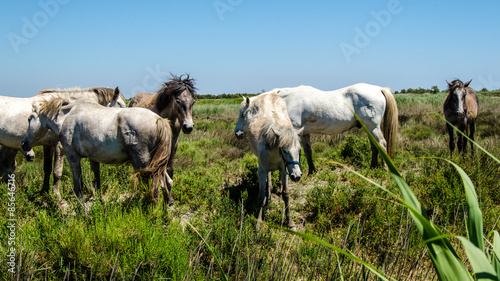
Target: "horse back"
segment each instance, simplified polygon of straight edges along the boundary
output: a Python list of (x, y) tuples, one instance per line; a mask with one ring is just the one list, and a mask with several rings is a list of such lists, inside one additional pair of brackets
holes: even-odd
[(139, 93), (130, 99), (129, 107), (139, 107), (146, 108), (151, 110), (153, 108), (156, 101), (157, 95), (153, 93), (144, 92), (140, 93)]
[(467, 110), (467, 118), (470, 119), (476, 119), (478, 115), (479, 108), (478, 107), (478, 99), (477, 94), (472, 88), (468, 87), (466, 87), (467, 95), (466, 93), (465, 103)]

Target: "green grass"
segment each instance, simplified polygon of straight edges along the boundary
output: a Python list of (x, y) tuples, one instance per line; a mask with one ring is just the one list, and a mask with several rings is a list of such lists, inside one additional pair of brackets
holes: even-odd
[[(19, 156), (16, 174), (16, 213), (18, 226), (16, 234), (16, 270), (20, 280), (123, 280), (148, 280), (152, 279), (191, 280), (220, 279), (225, 275), (231, 280), (306, 280), (361, 280), (374, 277), (374, 273), (341, 254), (337, 254), (325, 246), (289, 234), (283, 230), (265, 227), (260, 232), (255, 229), (255, 198), (257, 194), (257, 158), (250, 152), (248, 142), (236, 140), (233, 132), (241, 99), (225, 100), (198, 100), (194, 107), (195, 129), (191, 135), (182, 134), (176, 156), (173, 193), (177, 205), (172, 209), (152, 204), (147, 196), (134, 189), (131, 177), (133, 170), (129, 165), (101, 165), (102, 199), (86, 203), (87, 209), (82, 208), (71, 192), (72, 180), (69, 168), (65, 163), (61, 192), (72, 208), (63, 212), (58, 210), (55, 197), (39, 193), (43, 181), (41, 149), (36, 149), (37, 158), (34, 163), (28, 163)], [(371, 157), (369, 141), (362, 130), (354, 129), (338, 136), (312, 136), (312, 143), (318, 174), (304, 176), (299, 183), (291, 183), (292, 215), (301, 232), (317, 237), (360, 258), (384, 272), (385, 276), (399, 280), (431, 280), (436, 273), (409, 212), (384, 192), (348, 171), (354, 169), (398, 195), (400, 191), (386, 170), (368, 168)], [(449, 158), (448, 141), (441, 107), (445, 94), (434, 95), (397, 95), (401, 132), (393, 161), (420, 202), (424, 213), (447, 234), (466, 236), (466, 199), (461, 177), (453, 167), (443, 161), (424, 159), (418, 157), (443, 157), (457, 163), (470, 178), (475, 188), (482, 213), (484, 234), (498, 227), (500, 208), (499, 165), (481, 151), (476, 150), (476, 157), (457, 155)], [(476, 141), (497, 158), (500, 154), (499, 136), (500, 98), (480, 94), (480, 112)], [(7, 199), (7, 184), (0, 184), (0, 252), (7, 253)], [(283, 201), (274, 193), (271, 202), (265, 211), (266, 221), (274, 225), (281, 225), (283, 220)], [(89, 197), (92, 178), (88, 161), (83, 160), (84, 191)], [(11, 279), (6, 269), (7, 255), (1, 254), (0, 279)], [(302, 170), (307, 171), (307, 162), (302, 158)], [(455, 238), (451, 245), (462, 245)]]

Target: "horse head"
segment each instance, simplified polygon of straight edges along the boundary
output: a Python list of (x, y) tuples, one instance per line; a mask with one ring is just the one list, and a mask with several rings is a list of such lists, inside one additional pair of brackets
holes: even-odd
[(457, 79), (451, 82), (446, 81), (449, 87), (449, 95), (451, 98), (450, 102), (451, 101), (453, 106), (455, 110), (455, 114), (461, 119), (465, 117), (466, 117), (466, 109), (467, 111), (465, 100), (467, 94), (466, 87), (468, 87), (472, 80), (464, 84), (463, 82)]
[(251, 104), (249, 97), (244, 97), (240, 105), (239, 110), (239, 115), (237, 123), (234, 132), (237, 139), (241, 139), (245, 138), (247, 132), (250, 124), (253, 118), (259, 111), (259, 107), (255, 103)]
[(292, 181), (296, 182), (300, 180), (302, 176), (302, 172), (300, 166), (301, 147), (300, 138), (304, 128), (298, 129), (291, 127), (283, 127), (273, 126), (271, 128), (277, 139), (280, 157), (281, 157), (285, 166), (285, 171), (289, 176)]
[(161, 89), (157, 92), (156, 107), (159, 109), (165, 109), (169, 111), (168, 115), (166, 115), (171, 121), (179, 120), (182, 131), (186, 134), (191, 133), (194, 128), (194, 124), (192, 116), (192, 112), (195, 101), (195, 96), (194, 96), (196, 89), (194, 86), (194, 80), (187, 75), (183, 80), (182, 75), (179, 77), (172, 74), (171, 81), (165, 83)]
[[(22, 150), (30, 151), (34, 143), (44, 137), (49, 129), (57, 130), (57, 123), (62, 123), (62, 118), (59, 118), (60, 113), (64, 114), (71, 109), (70, 102), (64, 99), (59, 98), (49, 101), (44, 101), (40, 104), (36, 102), (32, 103), (33, 111), (28, 118), (28, 129), (21, 143)], [(56, 131), (57, 135), (60, 132)]]
[(45, 135), (49, 129), (43, 125), (39, 115), (39, 110), (40, 106), (37, 102), (33, 102), (32, 107), (33, 107), (33, 111), (28, 118), (28, 122), (29, 124), (28, 129), (22, 141), (21, 140), (21, 145), (22, 149), (26, 151), (30, 151), (34, 142)]
[(125, 100), (118, 87), (117, 86), (114, 90), (112, 99), (107, 103), (101, 105), (108, 107), (113, 107), (124, 108), (126, 107), (126, 103)]

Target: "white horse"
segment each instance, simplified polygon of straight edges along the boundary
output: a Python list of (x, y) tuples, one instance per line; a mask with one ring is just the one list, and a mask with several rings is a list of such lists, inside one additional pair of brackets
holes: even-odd
[[(19, 98), (0, 96), (0, 161), (7, 164), (0, 171), (0, 175), (13, 172), (16, 168), (15, 157), (19, 149), (29, 161), (34, 158), (34, 154), (32, 150), (27, 151), (23, 150), (20, 144), (28, 128), (28, 118), (32, 112), (32, 104), (50, 100), (57, 97), (61, 97), (71, 101), (82, 99), (92, 100), (106, 106), (117, 107), (126, 107), (125, 99), (118, 89), (96, 87), (94, 88), (85, 88), (59, 89), (55, 90), (51, 89), (41, 91), (36, 96), (28, 98)], [(48, 193), (49, 187), (50, 175), (52, 171), (52, 156), (55, 150), (54, 178), (53, 191), (61, 201), (59, 190), (59, 183), (62, 173), (63, 156), (59, 149), (55, 149), (58, 141), (57, 135), (45, 129), (46, 134), (39, 138), (32, 146), (44, 145), (44, 173), (45, 171), (44, 184), (42, 190)]]
[(251, 98), (245, 98), (240, 107), (238, 121), (235, 128), (235, 134), (238, 139), (248, 136), (252, 152), (258, 157), (259, 198), (258, 199), (258, 221), (262, 220), (263, 207), (267, 202), (270, 197), (269, 188), (271, 185), (271, 172), (279, 169), (282, 188), (281, 194), (285, 204), (285, 211), (288, 227), (293, 228), (295, 226), (290, 213), (289, 195), (287, 187), (288, 174), (293, 181), (299, 181), (302, 176), (300, 165), (300, 136), (302, 129), (294, 129), (287, 113), (286, 102), (280, 97), (276, 95), (266, 95)]
[(100, 182), (99, 163), (112, 164), (120, 164), (129, 160), (136, 171), (152, 177), (152, 191), (156, 192), (158, 182), (162, 185), (165, 203), (168, 197), (169, 205), (173, 204), (171, 190), (173, 183), (167, 173), (167, 168), (172, 142), (172, 134), (169, 121), (144, 108), (108, 108), (94, 102), (81, 100), (71, 103), (63, 99), (53, 99), (48, 102), (43, 102), (40, 107), (36, 102), (33, 107), (33, 112), (29, 118), (29, 128), (22, 142), (22, 146), (26, 150), (31, 148), (31, 144), (39, 138), (40, 127), (49, 128), (57, 134), (66, 154), (73, 176), (75, 194), (82, 198), (81, 158), (88, 158), (95, 176), (95, 187), (100, 190)]
[[(309, 174), (315, 173), (316, 169), (312, 160), (312, 154), (310, 134), (319, 134), (336, 135), (355, 127), (362, 127), (352, 112), (356, 113), (363, 123), (369, 130), (377, 141), (388, 153), (392, 158), (394, 142), (397, 136), (398, 124), (398, 109), (393, 95), (390, 89), (362, 83), (332, 91), (322, 91), (309, 86), (301, 86), (293, 88), (278, 88), (261, 95), (276, 94), (282, 97), (287, 102), (288, 114), (295, 128), (304, 128), (301, 140), (309, 167)], [(378, 151), (372, 143), (372, 153), (371, 168), (378, 166)], [(382, 132), (381, 125), (383, 120), (384, 126)]]

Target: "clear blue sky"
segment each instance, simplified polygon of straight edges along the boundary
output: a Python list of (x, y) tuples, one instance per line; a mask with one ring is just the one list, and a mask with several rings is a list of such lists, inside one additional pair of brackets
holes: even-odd
[(359, 82), (391, 87), (395, 91), (404, 88), (429, 88), (436, 85), (443, 90), (446, 86), (445, 79), (473, 79), (472, 88), (500, 89), (500, 1), (442, 1), (420, 0), (354, 1), (281, 1), (244, 0), (124, 1), (42, 0), (38, 1), (4, 1), (0, 10), (0, 95), (24, 97), (35, 95), (38, 91), (47, 88), (119, 86), (127, 98), (137, 91), (156, 91), (170, 72), (179, 75), (186, 72), (196, 79), (199, 94), (254, 93), (279, 87), (309, 85), (325, 90), (332, 90)]

